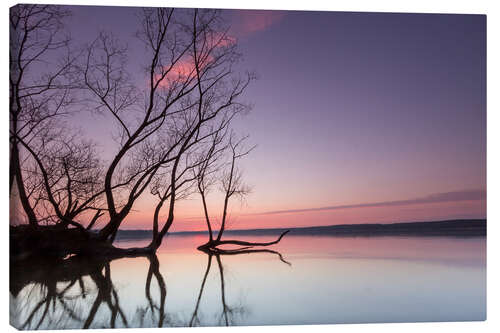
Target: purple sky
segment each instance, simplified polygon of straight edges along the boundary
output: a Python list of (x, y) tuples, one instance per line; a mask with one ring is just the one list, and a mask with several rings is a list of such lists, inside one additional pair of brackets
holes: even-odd
[[(324, 224), (374, 222), (486, 216), (485, 196), (486, 178), (486, 17), (478, 15), (383, 14), (377, 13), (235, 11), (227, 10), (223, 13), (233, 24), (232, 33), (237, 37), (244, 60), (241, 67), (257, 71), (260, 78), (249, 87), (244, 98), (255, 106), (251, 114), (238, 121), (236, 127), (240, 132), (250, 134), (250, 141), (258, 146), (242, 164), (247, 182), (254, 188), (244, 205), (234, 204), (233, 214), (238, 221), (238, 227)], [(109, 30), (129, 45), (131, 69), (138, 68), (143, 57), (142, 49), (134, 38), (138, 8), (103, 7), (72, 7), (71, 32), (77, 43), (91, 41), (100, 30)], [(180, 203), (178, 216), (185, 217), (185, 225), (175, 229), (198, 229), (199, 204), (197, 199)], [(84, 113), (78, 115), (87, 134), (106, 142), (107, 124)], [(141, 200), (136, 216), (131, 216), (127, 227), (146, 227), (150, 225), (150, 215), (154, 201), (147, 197)], [(418, 202), (418, 198), (438, 197), (455, 192), (454, 200)], [(218, 215), (219, 197), (213, 196), (213, 214)], [(284, 211), (255, 219), (256, 213)], [(339, 206), (355, 206), (341, 209), (315, 209)], [(398, 201), (409, 201), (405, 204), (389, 204)], [(373, 207), (370, 203), (389, 203)]]

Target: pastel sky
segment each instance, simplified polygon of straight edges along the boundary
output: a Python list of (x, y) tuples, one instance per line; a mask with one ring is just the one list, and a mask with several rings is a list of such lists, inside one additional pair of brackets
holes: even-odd
[[(250, 228), (428, 220), (459, 218), (485, 218), (486, 209), (486, 17), (479, 15), (447, 15), (225, 10), (223, 15), (232, 23), (231, 33), (237, 40), (244, 59), (241, 67), (257, 71), (260, 78), (247, 89), (244, 99), (254, 105), (252, 112), (235, 124), (237, 131), (250, 135), (250, 142), (258, 146), (241, 164), (246, 180), (253, 190), (244, 203), (234, 202), (231, 208), (232, 228)], [(144, 56), (134, 37), (139, 8), (72, 6), (70, 32), (78, 43), (90, 42), (100, 30), (112, 31), (115, 36), (128, 43), (130, 68), (139, 67)], [(173, 230), (203, 230), (202, 209), (197, 196), (179, 203)], [(150, 228), (155, 199), (145, 195), (125, 222), (123, 228)], [(82, 111), (77, 117), (86, 133), (102, 142), (102, 149), (106, 152), (107, 123)], [(209, 197), (212, 216), (220, 215), (222, 204), (220, 194)]]

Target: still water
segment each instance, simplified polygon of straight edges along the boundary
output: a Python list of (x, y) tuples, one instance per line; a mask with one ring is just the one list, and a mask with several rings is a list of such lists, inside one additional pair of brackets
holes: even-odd
[[(275, 251), (233, 255), (210, 256), (195, 249), (206, 240), (203, 236), (169, 235), (155, 257), (124, 258), (106, 262), (69, 262), (62, 267), (31, 267), (28, 272), (11, 276), (11, 323), (18, 328), (34, 329), (183, 326), (353, 323), (484, 320), (486, 316), (486, 238), (416, 237), (377, 237), (287, 236), (278, 244), (269, 248)], [(142, 246), (145, 241), (122, 241), (117, 244), (123, 247)], [(273, 237), (247, 236), (254, 241), (266, 241)]]

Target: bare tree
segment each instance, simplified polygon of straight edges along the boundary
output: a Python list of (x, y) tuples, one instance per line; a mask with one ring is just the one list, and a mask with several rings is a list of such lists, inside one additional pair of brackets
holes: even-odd
[(227, 132), (217, 132), (213, 137), (210, 145), (205, 156), (200, 164), (194, 169), (194, 173), (196, 180), (196, 188), (201, 197), (203, 206), (204, 215), (209, 236), (209, 242), (214, 241), (214, 234), (208, 210), (206, 197), (213, 187), (217, 182), (217, 174), (223, 166), (220, 162), (227, 147), (225, 140)]
[[(11, 13), (11, 82), (11, 184), (16, 180), (21, 203), (31, 225), (38, 226), (40, 222), (78, 230), (89, 241), (80, 252), (119, 252), (125, 254), (155, 252), (174, 221), (176, 202), (192, 193), (196, 183), (191, 171), (204, 162), (212, 140), (225, 132), (236, 115), (249, 111), (249, 106), (241, 102), (241, 96), (254, 77), (251, 73), (240, 73), (235, 65), (240, 59), (235, 40), (227, 35), (228, 29), (219, 11), (206, 9), (177, 10), (166, 8), (143, 9), (138, 37), (143, 43), (146, 55), (145, 80), (135, 80), (127, 69), (127, 48), (111, 34), (102, 32), (84, 50), (80, 57), (72, 57), (69, 48), (69, 37), (61, 38), (62, 19), (70, 14), (55, 6), (27, 6), (19, 7)], [(93, 143), (88, 141), (76, 142), (75, 136), (62, 135), (64, 126), (59, 117), (67, 115), (74, 101), (72, 89), (78, 89), (81, 105), (112, 120), (117, 151), (106, 158), (98, 158)], [(148, 189), (159, 198), (153, 219), (153, 238), (150, 245), (141, 249), (129, 249), (120, 252), (111, 245), (122, 223), (132, 210), (136, 202)], [(63, 48), (68, 48), (66, 59), (50, 67), (55, 69), (34, 81), (26, 73), (33, 63), (43, 61), (42, 56), (54, 51), (61, 53)], [(107, 219), (97, 234), (88, 232), (102, 215)], [(160, 221), (162, 206), (167, 209), (166, 220)], [(25, 154), (21, 169), (20, 148)], [(25, 175), (32, 177), (26, 182)]]
[[(36, 227), (38, 222), (27, 192), (25, 186), (21, 163), (23, 150), (19, 143), (20, 139), (27, 145), (31, 145), (43, 129), (52, 126), (60, 117), (66, 113), (66, 106), (72, 102), (70, 90), (73, 86), (72, 63), (74, 57), (69, 50), (69, 38), (65, 33), (63, 27), (63, 21), (70, 13), (59, 6), (47, 5), (18, 5), (10, 9), (10, 73), (9, 77), (10, 91), (9, 113), (10, 117), (10, 187), (11, 194), (14, 183), (17, 183), (17, 194), (30, 225)], [(59, 59), (56, 63), (52, 59)]]
[[(221, 143), (231, 119), (235, 114), (231, 112), (230, 117), (224, 117), (215, 127), (211, 126), (205, 129), (201, 128), (197, 132), (203, 133), (193, 140), (181, 154), (178, 154), (171, 167), (168, 171), (169, 176), (164, 183), (156, 183), (153, 189), (153, 193), (157, 195), (159, 200), (155, 208), (153, 219), (153, 239), (150, 246), (153, 248), (160, 246), (162, 239), (168, 231), (174, 220), (174, 214), (175, 202), (188, 196), (193, 193), (197, 177), (194, 170), (203, 166), (208, 167), (214, 160), (214, 156), (218, 155), (223, 149), (216, 147)], [(168, 214), (165, 222), (161, 230), (159, 221), (160, 211), (163, 205), (168, 199)], [(166, 180), (160, 173), (159, 180)]]
[[(36, 194), (35, 201), (40, 202), (48, 202), (47, 214), (36, 211), (40, 221), (43, 216), (55, 225), (65, 228), (71, 225), (83, 230), (87, 221), (76, 222), (77, 216), (83, 215), (88, 219), (88, 211), (92, 210), (96, 212), (87, 227), (89, 230), (102, 214), (102, 173), (101, 162), (96, 153), (94, 144), (89, 141), (78, 141), (78, 133), (70, 135), (59, 133), (51, 136), (48, 132), (40, 138), (40, 146), (34, 148), (27, 145), (23, 140), (19, 141), (31, 155), (37, 166), (34, 170), (35, 176), (30, 178), (41, 179), (44, 186)], [(51, 215), (55, 218), (50, 219)]]
[[(216, 132), (225, 128), (235, 115), (247, 109), (238, 99), (254, 76), (248, 74), (241, 78), (234, 70), (233, 66), (239, 58), (234, 42), (227, 36), (226, 30), (222, 30), (220, 12), (212, 10), (179, 10), (176, 16), (173, 9), (158, 8), (154, 9), (144, 9), (141, 29), (138, 34), (150, 55), (150, 61), (147, 67), (148, 87), (141, 95), (140, 89), (132, 85), (125, 70), (126, 49), (110, 36), (102, 34), (89, 46), (83, 71), (87, 88), (97, 100), (96, 109), (112, 115), (120, 129), (118, 140), (119, 146), (118, 151), (111, 161), (105, 173), (104, 186), (109, 222), (100, 230), (100, 239), (113, 241), (118, 229), (138, 198), (150, 187), (160, 197), (153, 223), (153, 239), (150, 248), (156, 249), (174, 221), (174, 207), (181, 187), (191, 181), (184, 177), (192, 166), (190, 159), (199, 146)], [(168, 199), (168, 216), (162, 227), (158, 221), (159, 211)], [(118, 202), (118, 195), (123, 198)]]
[[(209, 234), (209, 241), (197, 248), (204, 251), (218, 253), (236, 253), (239, 251), (246, 251), (248, 248), (256, 246), (269, 246), (278, 243), (289, 230), (282, 233), (275, 241), (267, 242), (252, 242), (236, 240), (221, 240), (227, 226), (228, 218), (228, 210), (230, 199), (234, 197), (244, 198), (250, 191), (250, 187), (244, 183), (242, 172), (237, 166), (237, 161), (250, 153), (256, 147), (254, 146), (248, 149), (244, 148), (244, 141), (248, 138), (246, 137), (237, 140), (232, 132), (227, 146), (229, 151), (230, 157), (227, 170), (223, 170), (220, 182), (224, 195), (223, 207), (221, 224), (216, 237), (213, 234), (213, 227), (208, 213), (207, 200), (206, 196), (209, 188), (214, 184), (214, 179), (209, 175), (215, 171), (211, 168), (215, 160), (220, 155), (209, 152), (206, 163), (200, 165), (196, 172), (197, 185), (198, 191), (201, 197), (206, 221)], [(221, 250), (218, 246), (227, 244), (242, 246), (243, 247), (235, 250)], [(214, 151), (217, 144), (215, 140), (211, 150)]]

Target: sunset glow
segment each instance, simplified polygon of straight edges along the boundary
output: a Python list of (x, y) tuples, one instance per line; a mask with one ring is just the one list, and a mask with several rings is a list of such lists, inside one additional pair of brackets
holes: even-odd
[[(364, 15), (357, 13), (333, 13), (227, 10), (222, 13), (232, 25), (225, 37), (216, 32), (208, 41), (218, 47), (227, 47), (238, 41), (238, 48), (245, 56), (239, 67), (257, 72), (259, 79), (250, 85), (242, 98), (255, 106), (249, 114), (236, 120), (235, 129), (250, 136), (249, 142), (258, 146), (241, 164), (245, 182), (253, 189), (243, 202), (232, 202), (230, 211), (231, 225), (235, 229), (359, 223), (481, 218), (486, 217), (486, 118), (484, 96), (484, 22), (480, 16), (427, 16), (394, 14)], [(142, 67), (142, 45), (133, 39), (135, 26), (127, 23), (135, 20), (136, 8), (96, 8), (75, 6), (70, 32), (81, 43), (89, 42), (101, 30), (115, 31), (117, 37), (127, 42), (130, 55), (128, 62), (131, 72)], [(94, 139), (105, 155), (112, 156), (116, 150), (109, 127), (113, 120), (99, 115), (82, 113), (75, 115), (83, 132)], [(205, 225), (199, 196), (193, 195), (177, 204), (173, 230), (203, 230)], [(146, 192), (136, 203), (123, 225), (123, 229), (150, 229), (156, 198)], [(196, 75), (191, 55), (184, 55), (159, 84), (167, 89), (172, 79)], [(223, 197), (217, 186), (209, 195), (210, 216), (220, 217)], [(457, 193), (456, 199), (432, 200), (443, 193)], [(468, 30), (468, 38), (463, 40), (462, 29)], [(340, 206), (332, 210), (316, 208)], [(312, 53), (315, 58), (304, 65)], [(162, 74), (157, 72), (154, 77), (159, 80)], [(432, 33), (439, 28), (443, 35)], [(480, 194), (469, 198), (467, 193)]]

